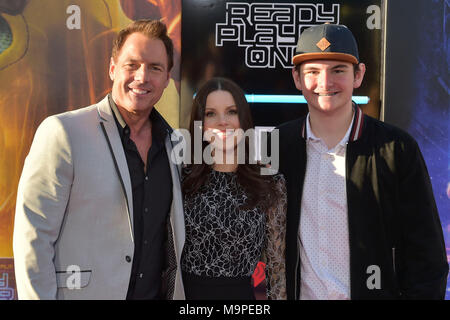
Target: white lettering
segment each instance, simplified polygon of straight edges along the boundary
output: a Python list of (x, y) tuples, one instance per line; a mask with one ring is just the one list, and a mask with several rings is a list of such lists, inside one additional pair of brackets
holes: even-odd
[(366, 13), (372, 15), (368, 17), (366, 24), (368, 29), (370, 30), (377, 29), (381, 29), (381, 10), (379, 6), (377, 5), (372, 5), (368, 7)]
[(233, 305), (224, 305), (223, 312), (223, 314), (228, 315), (270, 315), (270, 305), (240, 305), (237, 304)]
[(340, 4), (292, 3), (262, 3), (226, 2), (225, 22), (216, 24), (216, 46), (223, 46), (225, 42), (234, 42), (238, 47), (245, 48), (245, 63), (248, 68), (276, 68), (276, 63), (285, 68), (292, 68), (292, 56), (293, 56), (299, 35), (304, 29), (313, 25), (319, 25), (327, 22), (339, 25), (339, 18)]
[(210, 307), (194, 306), (187, 304), (186, 305), (186, 306), (180, 308), (179, 313), (181, 315), (206, 315), (206, 316), (208, 319), (211, 315), (213, 311), (214, 307)]
[(371, 274), (368, 278), (366, 282), (367, 288), (370, 290), (377, 289), (381, 289), (381, 271), (379, 266), (375, 265), (371, 265), (367, 268), (366, 272), (367, 274)]
[[(192, 150), (193, 152), (193, 164), (199, 164), (204, 163), (208, 165), (230, 163), (237, 161), (237, 164), (255, 164), (259, 162), (262, 165), (261, 170), (261, 175), (272, 175), (277, 173), (279, 166), (279, 133), (277, 129), (273, 129), (270, 134), (270, 155), (268, 147), (268, 138), (269, 130), (256, 130), (251, 128), (245, 131), (241, 129), (231, 130), (227, 130), (226, 133), (214, 131), (216, 129), (202, 131), (202, 121), (194, 121), (194, 133), (193, 142), (190, 132), (185, 129), (175, 129), (171, 135), (171, 141), (176, 142), (170, 154), (170, 159), (174, 164), (179, 165), (183, 163), (187, 165), (192, 164)], [(206, 140), (207, 144), (203, 145)]]
[(67, 278), (66, 283), (68, 289), (81, 289), (81, 270), (79, 266), (75, 265), (71, 265), (67, 267), (66, 272), (67, 273), (73, 273)]
[(66, 25), (69, 30), (77, 29), (81, 29), (81, 10), (79, 6), (77, 5), (71, 5), (67, 7), (66, 12), (66, 13), (71, 15), (66, 19)]

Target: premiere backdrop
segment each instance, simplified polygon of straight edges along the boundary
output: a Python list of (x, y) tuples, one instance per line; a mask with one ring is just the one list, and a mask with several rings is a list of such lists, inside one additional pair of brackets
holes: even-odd
[(255, 125), (260, 126), (274, 126), (291, 119), (304, 115), (306, 111), (306, 104), (302, 103), (291, 77), (291, 61), (299, 34), (307, 27), (327, 22), (337, 24), (345, 24), (354, 32), (359, 44), (361, 61), (366, 63), (368, 71), (363, 85), (355, 93), (358, 97), (355, 101), (360, 104), (365, 112), (378, 118), (380, 109), (380, 91), (382, 40), (381, 23), (382, 25), (381, 0), (288, 1), (272, 1), (184, 0), (183, 5), (182, 36), (183, 48), (182, 55), (181, 126), (188, 127), (191, 97), (202, 83), (213, 76), (226, 76), (237, 82), (249, 96)]
[[(108, 67), (112, 41), (118, 30), (133, 20), (141, 18), (163, 18), (175, 43), (175, 64), (170, 85), (157, 107), (173, 127), (187, 127), (193, 94), (203, 82), (214, 76), (230, 77), (242, 86), (248, 97), (256, 125), (263, 129), (306, 114), (306, 107), (291, 78), (291, 59), (299, 33), (306, 27), (326, 22), (345, 24), (354, 32), (359, 44), (361, 60), (366, 63), (367, 71), (363, 86), (355, 92), (355, 100), (367, 114), (401, 126), (415, 136), (422, 149), (429, 168), (445, 234), (447, 247), (450, 248), (450, 160), (448, 98), (449, 93), (448, 66), (448, 2), (444, 0), (311, 0), (307, 1), (141, 0), (0, 0), (0, 299), (16, 299), (12, 252), (12, 235), (17, 184), (36, 128), (44, 118), (50, 115), (79, 108), (98, 101), (110, 90)], [(389, 91), (383, 92), (383, 25), (385, 4), (392, 9), (387, 15), (388, 22), (386, 81)], [(264, 265), (260, 263), (253, 276), (258, 298), (263, 298), (264, 282)], [(409, 14), (404, 14), (404, 7), (409, 7)]]
[[(214, 76), (220, 76), (232, 79), (243, 88), (249, 102), (257, 134), (256, 145), (258, 145), (258, 132), (269, 130), (277, 125), (306, 114), (307, 107), (295, 86), (291, 75), (292, 59), (299, 35), (305, 28), (327, 22), (347, 25), (354, 33), (360, 47), (360, 60), (366, 64), (368, 70), (362, 86), (355, 93), (354, 99), (362, 108), (364, 112), (378, 118), (381, 105), (380, 97), (382, 61), (382, 0), (338, 0), (324, 1), (317, 0), (301, 1), (291, 0), (277, 1), (269, 0), (247, 1), (212, 0), (184, 0), (182, 8), (182, 36), (181, 95), (180, 126), (187, 128), (189, 124), (192, 98), (202, 83)], [(264, 287), (262, 263), (253, 276), (257, 296), (261, 300), (264, 296)]]
[[(387, 20), (386, 85), (384, 121), (398, 126), (406, 130), (415, 137), (422, 151), (430, 175), (437, 206), (439, 211), (447, 250), (447, 256), (450, 263), (450, 115), (449, 111), (450, 83), (449, 73), (450, 59), (449, 51), (450, 17), (450, 2), (445, 0), (392, 0), (388, 1)], [(450, 284), (448, 280), (446, 298), (450, 301)]]

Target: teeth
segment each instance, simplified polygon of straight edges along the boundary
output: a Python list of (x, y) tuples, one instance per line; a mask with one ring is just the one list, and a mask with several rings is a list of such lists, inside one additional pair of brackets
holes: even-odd
[(227, 137), (231, 135), (233, 133), (229, 132), (231, 133), (224, 132), (220, 132), (216, 134), (219, 135), (217, 136), (224, 138), (222, 137)]
[(326, 94), (317, 94), (320, 96), (333, 96), (337, 94), (335, 93), (330, 93)]
[(136, 93), (137, 94), (145, 94), (149, 92), (150, 91), (144, 90), (143, 90), (135, 88), (131, 88), (132, 92)]
[(225, 137), (229, 137), (229, 136), (233, 135), (233, 131), (231, 130), (223, 131), (215, 129), (212, 130), (214, 134), (215, 134), (221, 138)]

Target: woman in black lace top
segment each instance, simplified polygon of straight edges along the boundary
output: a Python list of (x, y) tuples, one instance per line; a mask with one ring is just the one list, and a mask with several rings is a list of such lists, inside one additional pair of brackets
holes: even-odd
[[(185, 211), (186, 239), (181, 262), (186, 298), (195, 300), (208, 299), (254, 299), (251, 277), (260, 259), (266, 263), (266, 282), (268, 299), (286, 299), (285, 280), (284, 249), (286, 200), (285, 181), (282, 175), (261, 175), (261, 167), (256, 164), (249, 164), (249, 143), (243, 132), (253, 127), (249, 108), (242, 90), (233, 81), (222, 78), (213, 78), (202, 86), (195, 97), (191, 116), (191, 137), (194, 137), (194, 131), (200, 128), (205, 140), (201, 148), (203, 157), (201, 163), (188, 165), (183, 171), (183, 189), (185, 196)], [(244, 161), (238, 161), (238, 149), (245, 146)]]

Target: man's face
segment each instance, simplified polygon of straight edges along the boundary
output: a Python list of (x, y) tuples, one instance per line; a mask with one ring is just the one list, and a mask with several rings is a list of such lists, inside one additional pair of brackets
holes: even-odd
[(114, 101), (118, 107), (124, 109), (129, 113), (136, 115), (145, 114), (158, 102), (164, 90), (167, 86), (169, 82), (170, 76), (168, 68), (168, 59), (164, 44), (160, 39), (150, 38), (141, 33), (136, 32), (129, 35), (115, 59), (111, 58), (109, 70), (110, 77), (113, 82), (112, 95)]
[(294, 68), (292, 73), (297, 89), (301, 90), (308, 103), (310, 111), (317, 111), (331, 115), (347, 108), (351, 108), (352, 104), (351, 100), (354, 88), (358, 88), (361, 84), (365, 72), (365, 68), (364, 64), (360, 63), (360, 69), (355, 75), (352, 63), (332, 60), (312, 60), (301, 63), (300, 68)]

